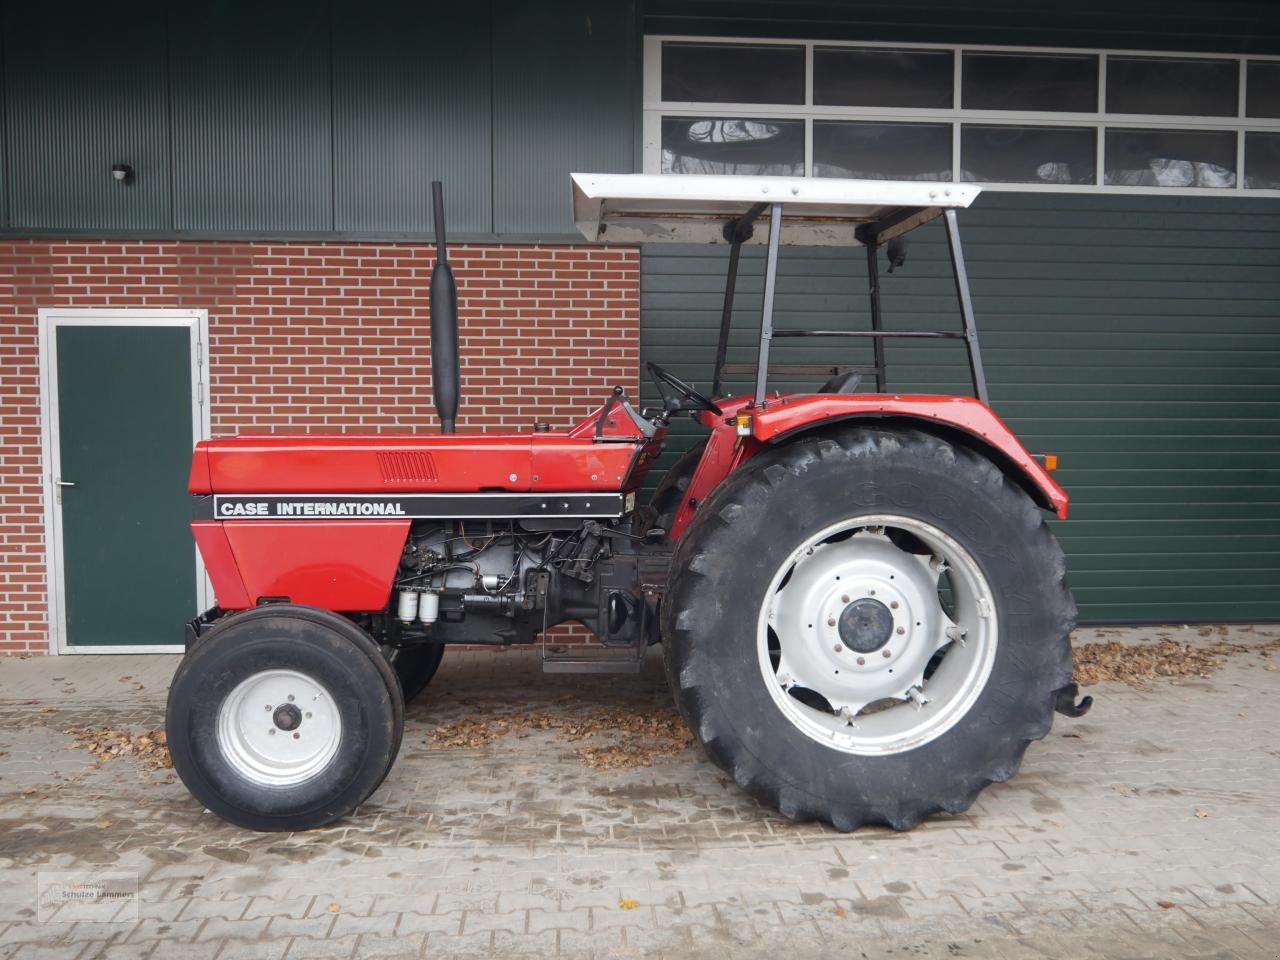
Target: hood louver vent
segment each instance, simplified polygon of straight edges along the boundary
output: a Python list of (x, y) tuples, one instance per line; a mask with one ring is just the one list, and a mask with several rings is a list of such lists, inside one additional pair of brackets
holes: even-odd
[(432, 456), (426, 452), (385, 452), (377, 455), (380, 472), (384, 482), (391, 483), (422, 482), (435, 482), (438, 478)]

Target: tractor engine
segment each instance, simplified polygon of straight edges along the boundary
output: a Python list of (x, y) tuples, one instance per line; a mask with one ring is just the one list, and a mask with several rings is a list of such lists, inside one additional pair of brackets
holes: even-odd
[(635, 645), (656, 630), (653, 607), (668, 557), (638, 542), (627, 527), (589, 519), (574, 527), (548, 529), (546, 522), (513, 520), (509, 521), (418, 521), (411, 529), (401, 557), (388, 610), (382, 616), (383, 642), (399, 646), (425, 642), (454, 642), (495, 644), (530, 643), (539, 631), (566, 621), (581, 621), (607, 645)]

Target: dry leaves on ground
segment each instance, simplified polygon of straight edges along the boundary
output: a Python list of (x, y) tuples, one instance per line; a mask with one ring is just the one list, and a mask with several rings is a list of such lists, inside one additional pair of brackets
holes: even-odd
[[(1268, 661), (1263, 668), (1273, 671), (1277, 668), (1270, 660), (1273, 653), (1280, 652), (1280, 638), (1269, 638), (1260, 642), (1244, 643), (1221, 640), (1193, 644), (1177, 642), (1164, 635), (1155, 643), (1128, 644), (1112, 641), (1079, 645), (1074, 651), (1075, 663), (1074, 680), (1085, 685), (1108, 681), (1121, 682), (1140, 689), (1145, 687), (1148, 681), (1159, 677), (1176, 678), (1207, 677), (1220, 668), (1227, 657), (1248, 653), (1253, 653)], [(1203, 637), (1224, 637), (1230, 635), (1227, 626), (1205, 626), (1196, 631)]]
[(75, 747), (88, 750), (100, 761), (104, 762), (124, 757), (133, 757), (141, 761), (147, 770), (173, 769), (167, 743), (166, 732), (158, 729), (135, 734), (123, 729), (111, 728), (83, 727), (70, 729), (65, 732), (75, 738)]
[(1137, 687), (1144, 686), (1146, 682), (1157, 677), (1206, 677), (1220, 667), (1220, 656), (1212, 650), (1163, 639), (1154, 644), (1126, 644), (1115, 642), (1086, 644), (1076, 648), (1074, 679), (1079, 683), (1087, 685), (1107, 681), (1118, 681)]
[(430, 741), (433, 746), (448, 748), (478, 748), (487, 746), (512, 732), (521, 738), (536, 730), (552, 731), (561, 741), (578, 742), (597, 737), (606, 742), (585, 744), (576, 751), (580, 762), (591, 769), (626, 769), (652, 765), (656, 758), (673, 755), (693, 745), (693, 736), (677, 713), (668, 707), (649, 711), (601, 708), (584, 712), (560, 714), (539, 712), (492, 717), (467, 717), (439, 725), (431, 732)]

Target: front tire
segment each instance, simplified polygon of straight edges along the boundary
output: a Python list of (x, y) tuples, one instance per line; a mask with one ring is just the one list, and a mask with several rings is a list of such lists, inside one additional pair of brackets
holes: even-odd
[(705, 500), (676, 550), (662, 614), (665, 665), (678, 707), (710, 756), (750, 793), (794, 820), (826, 820), (842, 831), (875, 822), (906, 830), (932, 812), (965, 810), (985, 785), (1012, 777), (1029, 742), (1049, 731), (1057, 691), (1071, 681), (1069, 634), (1076, 618), (1061, 552), (1028, 495), (986, 458), (921, 431), (843, 428), (759, 454)]
[(235, 825), (262, 831), (303, 830), (326, 825), (349, 814), (377, 788), (393, 764), (403, 730), (403, 703), (396, 679), (373, 640), (349, 620), (319, 609), (284, 604), (261, 607), (225, 618), (185, 656), (176, 673), (168, 697), (166, 727), (174, 768), (193, 795), (211, 811)]
[(445, 645), (441, 643), (423, 643), (410, 646), (393, 648), (387, 657), (399, 681), (405, 704), (412, 703), (422, 694), (436, 673), (442, 661)]

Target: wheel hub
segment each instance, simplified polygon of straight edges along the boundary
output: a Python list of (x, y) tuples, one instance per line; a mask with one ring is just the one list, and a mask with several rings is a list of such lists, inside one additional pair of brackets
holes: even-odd
[(838, 619), (839, 635), (844, 646), (859, 653), (869, 653), (877, 651), (889, 642), (894, 628), (894, 619), (889, 607), (880, 601), (870, 597), (864, 597), (848, 604)]
[(288, 732), (297, 729), (302, 721), (302, 713), (293, 703), (286, 703), (277, 708), (273, 715), (273, 721), (278, 729)]

